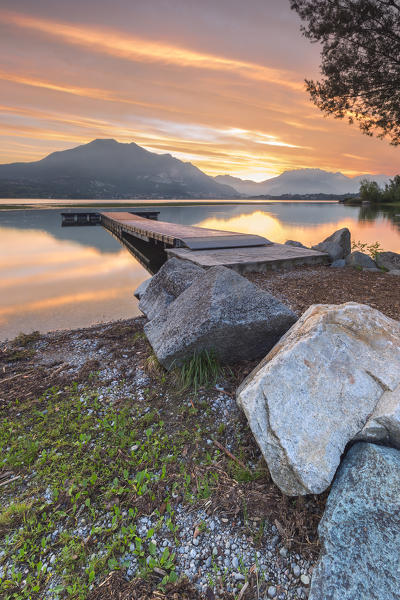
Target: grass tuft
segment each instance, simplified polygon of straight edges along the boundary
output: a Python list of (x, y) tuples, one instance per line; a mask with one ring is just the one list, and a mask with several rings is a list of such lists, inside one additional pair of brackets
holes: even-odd
[(186, 360), (181, 367), (176, 369), (177, 378), (182, 390), (193, 388), (195, 394), (201, 388), (207, 388), (215, 384), (222, 372), (221, 364), (214, 351), (203, 350), (203, 351), (193, 354), (193, 356)]
[(32, 506), (32, 502), (15, 502), (3, 510), (0, 514), (0, 532), (4, 533), (19, 525), (20, 523), (24, 521), (27, 514)]

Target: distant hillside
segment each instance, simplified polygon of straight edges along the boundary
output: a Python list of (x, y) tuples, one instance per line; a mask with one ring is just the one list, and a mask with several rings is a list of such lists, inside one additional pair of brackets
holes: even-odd
[(214, 178), (218, 183), (228, 185), (234, 188), (237, 192), (251, 196), (268, 195), (278, 196), (290, 194), (296, 195), (311, 194), (327, 194), (340, 195), (354, 193), (359, 191), (360, 182), (363, 178), (372, 179), (378, 182), (381, 186), (388, 182), (389, 177), (385, 175), (364, 175), (351, 178), (346, 176), (339, 172), (335, 173), (326, 171), (319, 169), (299, 169), (287, 171), (276, 177), (260, 182), (256, 182), (249, 180), (244, 180), (227, 175), (218, 176)]
[(160, 155), (147, 151), (134, 143), (124, 144), (111, 139), (99, 139), (69, 150), (55, 152), (39, 161), (27, 163), (0, 164), (0, 197), (21, 198), (91, 198), (100, 199), (148, 197), (153, 198), (235, 198), (239, 195), (233, 188), (215, 181), (190, 163), (185, 163), (167, 154)]

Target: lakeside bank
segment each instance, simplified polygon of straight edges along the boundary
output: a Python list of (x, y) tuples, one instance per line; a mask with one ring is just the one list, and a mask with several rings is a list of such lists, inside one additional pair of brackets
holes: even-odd
[[(243, 598), (254, 598), (257, 591), (272, 598), (307, 598), (309, 580), (318, 550), (316, 529), (324, 508), (325, 495), (293, 499), (283, 495), (273, 483), (234, 397), (236, 388), (256, 364), (243, 361), (222, 372), (217, 383), (196, 393), (181, 389), (176, 373), (167, 373), (158, 364), (143, 334), (143, 318), (69, 331), (26, 335), (1, 345), (2, 466), (1, 563), (4, 594), (37, 587), (41, 598), (85, 597), (96, 598), (112, 597), (124, 589), (153, 598), (152, 590), (164, 580), (164, 594), (178, 593), (178, 598), (203, 598), (210, 588), (216, 598), (234, 598), (247, 583)], [(346, 268), (319, 267), (299, 269), (287, 273), (250, 276), (253, 281), (276, 296), (301, 315), (310, 304), (354, 301), (369, 304), (393, 319), (400, 320), (399, 276)], [(192, 583), (174, 583), (175, 575), (187, 575)], [(98, 585), (113, 572), (106, 585)]]

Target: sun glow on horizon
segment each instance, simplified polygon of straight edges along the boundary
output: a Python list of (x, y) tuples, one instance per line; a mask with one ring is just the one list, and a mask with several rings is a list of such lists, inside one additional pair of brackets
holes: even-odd
[[(0, 16), (0, 140), (0, 163), (38, 160), (56, 150), (64, 150), (97, 138), (113, 138), (121, 142), (134, 142), (155, 153), (169, 153), (182, 160), (189, 161), (209, 175), (227, 175), (262, 182), (294, 168), (318, 168), (351, 176), (397, 172), (398, 150), (379, 140), (365, 137), (354, 127), (333, 119), (326, 119), (309, 101), (302, 81), (310, 72), (310, 58), (301, 59), (302, 53), (310, 52), (308, 43), (302, 39), (295, 15), (276, 0), (266, 4), (253, 0), (247, 8), (231, 7), (232, 19), (221, 6), (209, 3), (206, 9), (193, 5), (187, 13), (171, 2), (168, 25), (164, 28), (162, 18), (148, 6), (133, 6), (125, 0), (117, 0), (113, 11), (103, 6), (88, 18), (86, 7), (70, 0), (74, 12), (57, 3), (36, 7), (30, 12), (17, 9), (13, 0), (3, 0)], [(195, 29), (188, 35), (194, 21), (203, 26), (202, 35)], [(283, 48), (275, 42), (291, 30)], [(267, 34), (261, 37), (255, 33), (261, 28)], [(256, 18), (260, 9), (266, 20)]]

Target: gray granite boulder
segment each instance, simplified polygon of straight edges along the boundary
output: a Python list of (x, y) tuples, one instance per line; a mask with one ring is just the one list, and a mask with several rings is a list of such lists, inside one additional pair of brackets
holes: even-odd
[(134, 292), (134, 295), (139, 301), (146, 291), (152, 279), (152, 277), (150, 277), (142, 282), (136, 289)]
[(337, 259), (331, 263), (331, 267), (338, 268), (342, 268), (346, 266), (346, 262), (345, 259)]
[(382, 268), (386, 269), (390, 271), (395, 270), (400, 270), (400, 253), (389, 252), (381, 252), (377, 253), (376, 260), (377, 265)]
[(351, 251), (351, 236), (348, 228), (343, 228), (336, 231), (322, 242), (312, 247), (312, 249), (327, 253), (332, 261), (345, 258)]
[(187, 288), (193, 283), (193, 281), (204, 273), (202, 268), (188, 261), (181, 260), (176, 258), (172, 258), (166, 262), (152, 278), (145, 292), (140, 299), (139, 306), (140, 310), (151, 320), (166, 308), (170, 304)]
[(347, 266), (351, 266), (360, 268), (364, 269), (365, 268), (376, 268), (376, 264), (372, 258), (368, 255), (359, 251), (354, 251), (346, 257), (345, 261)]
[(296, 315), (287, 307), (269, 293), (261, 290), (239, 274), (225, 267), (219, 266), (207, 270), (171, 304), (155, 318), (145, 325), (145, 332), (159, 361), (167, 368), (181, 364), (185, 359), (202, 350), (214, 351), (219, 359), (224, 362), (233, 362), (241, 360), (251, 360), (265, 355), (297, 319)]
[(307, 247), (298, 241), (291, 240), (287, 240), (285, 243), (285, 245), (289, 245), (295, 247), (303, 248), (307, 249)]
[(400, 384), (400, 322), (391, 319), (371, 307), (355, 303), (348, 303), (340, 305), (312, 305), (240, 386), (237, 393), (238, 404), (243, 409), (255, 438), (268, 465), (272, 478), (284, 493), (291, 496), (322, 492), (330, 485), (347, 444), (354, 439), (371, 439), (373, 429), (374, 439), (388, 440), (395, 445), (400, 431), (398, 415), (400, 401), (397, 388)]
[(400, 598), (399, 548), (400, 544), (400, 451), (365, 443), (358, 443), (350, 449), (338, 472), (327, 501), (325, 512), (319, 526), (319, 535), (322, 547), (319, 560), (313, 572), (309, 600), (394, 600)]

